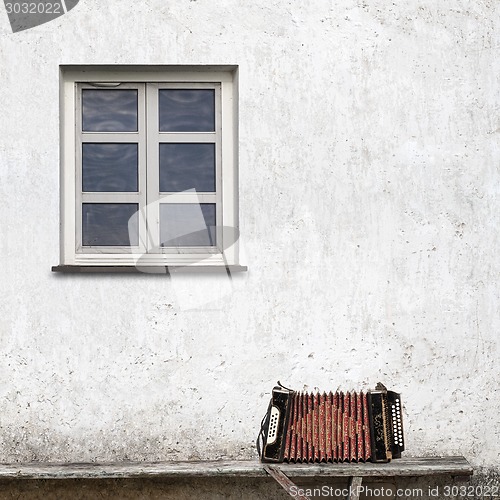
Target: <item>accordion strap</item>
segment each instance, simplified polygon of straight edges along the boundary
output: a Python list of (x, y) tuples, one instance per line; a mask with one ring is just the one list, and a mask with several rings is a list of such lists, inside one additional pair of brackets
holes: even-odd
[(280, 388), (283, 389), (284, 389), (290, 392), (294, 392), (293, 390), (286, 387), (282, 384), (281, 383), (279, 380), (277, 383)]
[(268, 407), (268, 409), (266, 413), (262, 419), (259, 433), (256, 441), (256, 445), (259, 457), (261, 457), (262, 446), (264, 442), (264, 433), (266, 425), (266, 421), (268, 420), (272, 404), (272, 400), (270, 400)]

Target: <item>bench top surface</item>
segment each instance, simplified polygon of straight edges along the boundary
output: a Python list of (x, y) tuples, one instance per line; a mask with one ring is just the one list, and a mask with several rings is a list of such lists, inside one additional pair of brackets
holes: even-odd
[[(222, 476), (229, 477), (253, 477), (266, 476), (265, 465), (256, 460), (222, 460), (216, 461), (160, 462), (156, 463), (140, 462), (104, 463), (21, 463), (0, 464), (0, 479), (77, 479), (147, 478), (206, 477)], [(464, 457), (451, 457), (403, 458), (380, 464), (368, 463), (301, 464), (274, 464), (290, 477), (305, 477), (326, 476), (335, 477), (358, 476), (388, 476), (425, 476), (445, 474), (456, 476), (470, 476), (474, 470)]]

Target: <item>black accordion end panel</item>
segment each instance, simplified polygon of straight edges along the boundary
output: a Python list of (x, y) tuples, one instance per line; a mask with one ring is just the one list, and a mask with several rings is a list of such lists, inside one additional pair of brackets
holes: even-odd
[(387, 462), (394, 458), (400, 458), (404, 447), (401, 396), (397, 393), (386, 389), (382, 384), (378, 384), (375, 390), (366, 392), (307, 393), (293, 391), (280, 386), (274, 387), (268, 411), (264, 419), (257, 443), (261, 460), (265, 462), (317, 463), (326, 462)]

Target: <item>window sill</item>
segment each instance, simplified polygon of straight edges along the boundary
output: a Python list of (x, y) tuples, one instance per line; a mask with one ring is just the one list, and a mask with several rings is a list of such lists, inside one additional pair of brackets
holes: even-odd
[(145, 266), (139, 267), (127, 265), (107, 266), (86, 266), (60, 265), (52, 267), (52, 272), (72, 274), (79, 274), (81, 273), (90, 274), (162, 274), (169, 275), (173, 273), (222, 273), (245, 272), (248, 270), (247, 266), (235, 265), (231, 265), (225, 266), (221, 265), (201, 266), (203, 265), (191, 266)]

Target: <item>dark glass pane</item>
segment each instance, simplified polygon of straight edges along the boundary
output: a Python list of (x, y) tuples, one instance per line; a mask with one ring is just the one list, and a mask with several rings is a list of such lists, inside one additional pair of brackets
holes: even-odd
[(129, 235), (129, 219), (137, 212), (139, 208), (138, 204), (100, 203), (83, 203), (82, 240), (84, 246), (134, 246), (138, 245), (138, 234), (137, 219), (132, 225), (131, 230)]
[(125, 143), (84, 143), (82, 146), (82, 188), (84, 192), (138, 192), (138, 145)]
[(215, 130), (215, 90), (197, 90), (165, 89), (159, 91), (159, 126), (161, 132), (210, 132)]
[(215, 192), (215, 144), (209, 143), (162, 143), (160, 146), (159, 158), (160, 168), (160, 192), (176, 192), (194, 189), (198, 192)]
[(216, 205), (207, 203), (199, 204), (176, 204), (162, 204), (160, 207), (160, 243), (162, 247), (206, 246), (216, 246)]
[(84, 132), (134, 132), (138, 130), (138, 90), (100, 90), (82, 89), (82, 127)]

